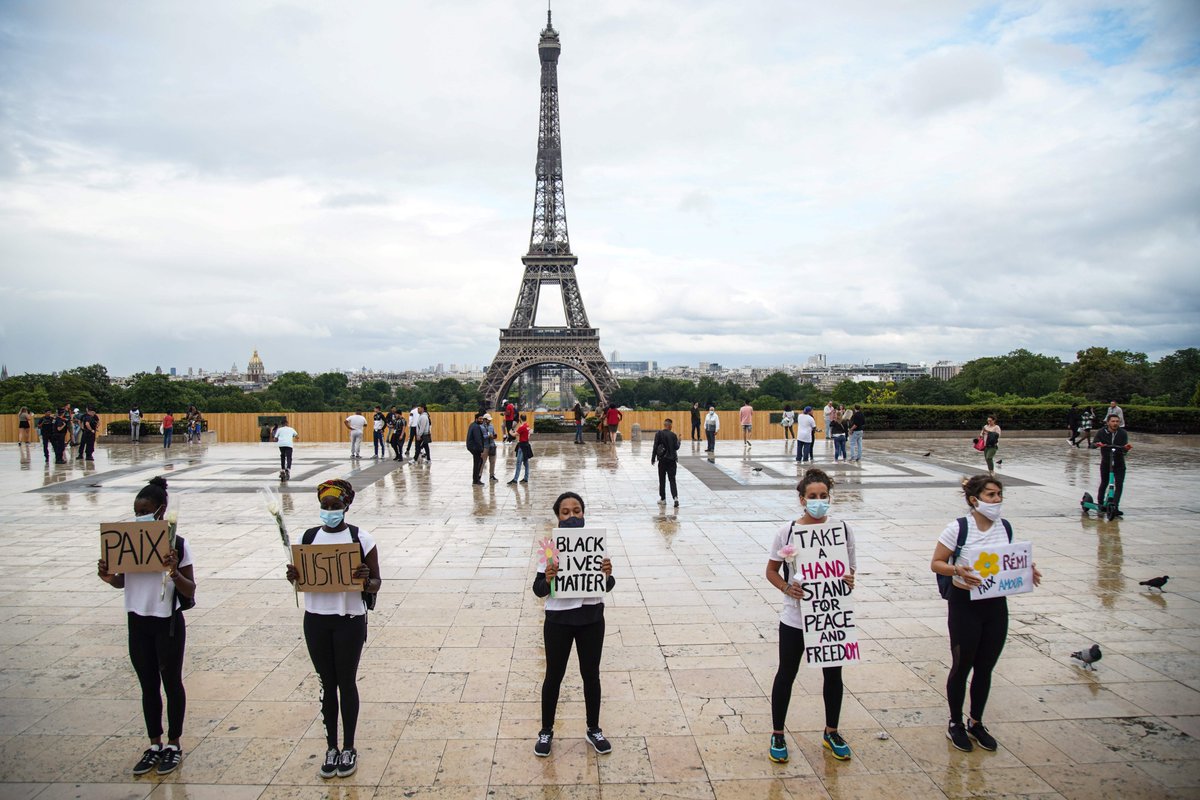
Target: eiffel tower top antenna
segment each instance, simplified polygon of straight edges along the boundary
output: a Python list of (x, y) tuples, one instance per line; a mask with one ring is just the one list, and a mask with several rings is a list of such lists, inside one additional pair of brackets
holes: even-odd
[(557, 66), (561, 48), (558, 32), (552, 26), (552, 13), (548, 0), (547, 25), (540, 35), (538, 47), (541, 67), (540, 92), (540, 103), (534, 210), (529, 255), (570, 255), (570, 248), (566, 217), (562, 159)]

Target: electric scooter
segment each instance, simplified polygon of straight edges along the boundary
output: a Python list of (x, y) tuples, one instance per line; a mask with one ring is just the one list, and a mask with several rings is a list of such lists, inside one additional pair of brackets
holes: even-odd
[(1103, 514), (1108, 521), (1112, 521), (1117, 515), (1115, 465), (1117, 451), (1126, 451), (1126, 446), (1105, 445), (1097, 449), (1106, 449), (1110, 451), (1110, 468), (1107, 485), (1102, 503), (1097, 503), (1090, 493), (1085, 492), (1080, 503), (1083, 514), (1087, 515), (1088, 511), (1095, 511), (1099, 514)]

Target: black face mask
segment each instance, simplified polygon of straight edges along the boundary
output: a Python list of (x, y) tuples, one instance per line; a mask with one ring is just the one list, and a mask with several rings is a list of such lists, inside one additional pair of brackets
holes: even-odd
[(580, 528), (584, 527), (585, 521), (583, 517), (568, 517), (567, 519), (561, 520), (560, 519), (558, 527), (561, 528)]

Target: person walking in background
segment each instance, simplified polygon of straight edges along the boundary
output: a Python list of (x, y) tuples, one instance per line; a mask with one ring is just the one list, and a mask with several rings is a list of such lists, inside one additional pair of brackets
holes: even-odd
[(408, 422), (408, 443), (405, 448), (405, 454), (410, 456), (414, 448), (419, 454), (419, 444), (416, 429), (420, 416), (420, 409), (419, 405), (414, 405), (410, 411)]
[(577, 401), (574, 406), (573, 412), (575, 427), (575, 433), (574, 444), (583, 444), (583, 426), (585, 414), (580, 403)]
[(832, 420), (836, 416), (837, 410), (832, 401), (828, 401), (823, 409), (823, 417), (825, 437), (828, 442), (832, 435)]
[(379, 459), (386, 454), (387, 449), (387, 445), (385, 441), (386, 417), (382, 411), (381, 407), (377, 405), (374, 409), (372, 420), (373, 440), (373, 458)]
[(484, 485), (480, 479), (483, 463), (485, 448), (485, 433), (483, 427), (483, 412), (477, 412), (475, 418), (468, 428), (465, 445), (472, 458), (472, 485)]
[[(1106, 496), (1110, 470), (1113, 474), (1115, 486), (1114, 500), (1119, 509), (1126, 472), (1125, 455), (1131, 448), (1126, 430), (1120, 426), (1120, 418), (1115, 414), (1111, 414), (1107, 419), (1106, 427), (1098, 432), (1094, 442), (1089, 446), (1101, 449), (1100, 476), (1100, 484), (1096, 496), (1099, 500)], [(1123, 512), (1116, 510), (1116, 516), (1123, 516)]]
[(1082, 415), (1078, 408), (1078, 405), (1073, 403), (1070, 408), (1067, 415), (1068, 437), (1070, 444), (1077, 445), (1076, 439), (1077, 437)]
[(406, 427), (406, 422), (401, 412), (397, 411), (395, 406), (392, 406), (388, 417), (388, 427), (390, 432), (389, 441), (394, 453), (393, 460), (402, 462)]
[(679, 507), (677, 484), (678, 451), (681, 445), (680, 439), (672, 430), (673, 421), (668, 417), (664, 422), (664, 428), (656, 432), (653, 444), (651, 462), (653, 466), (657, 461), (658, 471), (659, 504), (665, 503), (665, 484), (668, 478), (674, 506)]
[(784, 405), (780, 423), (783, 429), (785, 442), (790, 438), (793, 438), (793, 428), (796, 422), (796, 415), (790, 405)]
[(85, 413), (81, 419), (81, 428), (80, 457), (88, 461), (94, 461), (94, 451), (100, 419), (93, 406), (87, 405)]
[(360, 457), (361, 444), (367, 421), (360, 411), (355, 411), (352, 415), (348, 416), (343, 422), (346, 429), (350, 431), (350, 456), (352, 459)]
[[(983, 548), (997, 547), (1012, 542), (1012, 527), (1002, 516), (1003, 485), (991, 475), (977, 475), (963, 481), (963, 493), (971, 512), (965, 517), (949, 522), (939, 536), (929, 568), (938, 575), (952, 578), (952, 585), (945, 597), (948, 602), (948, 625), (952, 662), (947, 679), (946, 692), (950, 715), (946, 736), (957, 750), (969, 752), (973, 749), (971, 738), (987, 751), (995, 751), (998, 744), (981, 722), (990, 690), (992, 672), (1005, 645), (1009, 619), (1007, 597), (972, 599), (971, 590), (982, 582), (982, 576), (974, 570), (968, 555)], [(964, 727), (963, 710), (969, 673), (971, 677), (970, 692), (970, 714)], [(1041, 574), (1032, 563), (1034, 587), (1041, 583)]]
[(802, 412), (797, 417), (796, 423), (797, 427), (796, 434), (796, 462), (801, 463), (813, 461), (813, 439), (815, 435), (816, 422), (811, 413), (811, 406), (806, 406)]
[(47, 411), (40, 419), (38, 423), (38, 432), (41, 439), (43, 452), (46, 462), (49, 463), (50, 457), (50, 450), (55, 434), (56, 417), (53, 411)]
[(52, 446), (54, 450), (57, 464), (66, 464), (66, 455), (71, 429), (71, 420), (66, 411), (60, 411), (54, 422), (52, 433)]
[(525, 414), (521, 414), (519, 418), (520, 424), (517, 428), (515, 434), (517, 443), (516, 448), (516, 466), (513, 478), (508, 484), (517, 484), (524, 465), (524, 477), (520, 479), (519, 483), (527, 483), (529, 474), (529, 462), (533, 454), (529, 440), (531, 431)]
[(172, 443), (174, 424), (174, 417), (169, 411), (163, 415), (161, 422), (161, 429), (163, 437), (163, 443), (164, 449), (169, 449)]
[(33, 416), (29, 411), (27, 407), (22, 406), (18, 413), (18, 444), (28, 446), (32, 440)]
[(1089, 407), (1083, 411), (1080, 417), (1078, 435), (1074, 444), (1077, 449), (1080, 445), (1079, 438), (1083, 439), (1090, 450), (1092, 443), (1092, 430), (1094, 429), (1095, 417), (1095, 413), (1093, 409)]
[(719, 416), (716, 411), (715, 406), (710, 405), (704, 421), (705, 432), (707, 440), (707, 453), (715, 453), (715, 447), (716, 437), (720, 427), (720, 421)]
[(130, 424), (131, 443), (140, 443), (140, 438), (141, 420), (142, 416), (139, 408), (136, 404), (129, 409), (128, 417)]
[(748, 399), (744, 399), (743, 405), (739, 410), (739, 419), (743, 434), (744, 449), (750, 449), (752, 446), (750, 440), (753, 424), (753, 408)]
[(1115, 400), (1111, 400), (1109, 408), (1105, 412), (1105, 424), (1107, 424), (1107, 419), (1112, 416), (1117, 416), (1119, 421), (1119, 427), (1123, 429), (1126, 425), (1123, 409), (1121, 409)]
[(980, 437), (984, 439), (984, 455), (989, 474), (994, 474), (994, 462), (995, 456), (998, 450), (998, 443), (1002, 432), (996, 421), (995, 416), (988, 416), (986, 423), (981, 430)]
[(516, 406), (512, 401), (507, 401), (504, 407), (504, 432), (503, 441), (506, 443), (514, 440), (514, 436), (516, 413)]
[[(432, 438), (432, 430), (431, 419), (426, 406), (423, 402), (418, 407), (417, 420), (415, 424), (415, 434), (417, 438), (417, 448), (413, 459), (414, 463), (419, 460), (423, 452), (426, 463), (431, 463), (430, 446)], [(410, 436), (414, 435), (414, 423), (410, 419)]]
[(483, 427), (485, 439), (485, 453), (488, 465), (489, 473), (489, 480), (492, 482), (497, 482), (496, 469), (497, 450), (496, 437), (496, 431), (494, 427), (490, 413), (483, 414)]
[(698, 401), (694, 401), (690, 410), (691, 426), (691, 441), (700, 441), (701, 437), (701, 428), (702, 424), (701, 417), (701, 408)]
[(292, 467), (294, 442), (298, 437), (298, 432), (288, 424), (288, 420), (285, 416), (274, 432), (273, 437), (279, 446), (281, 471), (280, 478), (286, 480), (290, 479), (290, 471)]
[(861, 462), (863, 432), (865, 428), (865, 416), (858, 404), (854, 404), (850, 422), (849, 433), (850, 461)]
[(615, 439), (618, 429), (619, 424), (623, 418), (623, 415), (615, 402), (609, 404), (606, 414), (606, 433), (609, 443), (615, 444)]
[(835, 451), (834, 460), (836, 463), (839, 459), (846, 460), (847, 425), (835, 411), (830, 418), (830, 428)]

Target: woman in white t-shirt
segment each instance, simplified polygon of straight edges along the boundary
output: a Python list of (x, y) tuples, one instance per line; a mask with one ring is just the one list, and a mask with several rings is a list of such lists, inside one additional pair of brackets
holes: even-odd
[[(991, 675), (1005, 644), (1008, 624), (1007, 597), (972, 600), (969, 591), (982, 581), (964, 554), (980, 548), (1006, 544), (1010, 541), (1008, 532), (1010, 528), (1001, 517), (1003, 494), (1002, 483), (989, 475), (977, 475), (963, 481), (963, 493), (971, 512), (966, 516), (967, 537), (958, 558), (951, 563), (957, 547), (960, 525), (958, 519), (949, 522), (939, 537), (930, 566), (935, 573), (952, 578), (953, 584), (948, 596), (948, 623), (952, 660), (947, 682), (947, 697), (950, 715), (947, 737), (957, 749), (968, 752), (973, 749), (971, 738), (986, 750), (994, 751), (998, 745), (981, 721), (990, 689)], [(969, 673), (973, 673), (970, 688), (970, 715), (965, 726), (962, 717)], [(1040, 584), (1041, 574), (1033, 564), (1033, 580), (1035, 587)]]
[[(154, 769), (160, 776), (174, 771), (182, 759), (180, 740), (185, 715), (186, 697), (182, 678), (186, 631), (182, 608), (191, 607), (196, 587), (191, 550), (184, 538), (176, 536), (176, 546), (162, 558), (169, 578), (164, 584), (162, 572), (112, 574), (104, 558), (98, 561), (98, 578), (115, 588), (123, 589), (128, 628), (129, 655), (141, 686), (143, 716), (151, 744), (134, 767), (133, 774), (142, 775)], [(155, 477), (137, 495), (134, 502), (135, 521), (163, 520), (168, 503), (166, 479)], [(162, 711), (163, 707), (160, 684), (167, 697), (167, 745), (163, 745)]]
[[(811, 468), (806, 471), (797, 488), (804, 513), (802, 517), (781, 527), (774, 538), (766, 571), (766, 578), (772, 586), (786, 595), (779, 625), (779, 665), (773, 684), (771, 701), (773, 728), (769, 751), (770, 761), (785, 764), (789, 759), (784, 730), (793, 685), (805, 650), (802, 613), (798, 601), (803, 595), (803, 584), (787, 573), (784, 559), (779, 553), (790, 543), (795, 526), (832, 525), (839, 521), (828, 517), (833, 480), (821, 469)], [(843, 692), (842, 667), (823, 667), (825, 719), (823, 744), (839, 760), (848, 760), (853, 753), (838, 731)], [(856, 566), (855, 540), (849, 526), (842, 522), (846, 534), (849, 574), (842, 578), (848, 590), (854, 589)]]
[[(586, 721), (586, 737), (598, 754), (608, 754), (612, 748), (599, 726), (601, 698), (600, 665), (605, 635), (604, 598), (565, 598), (549, 597), (552, 580), (557, 576), (557, 562), (551, 559), (535, 577), (532, 588), (536, 597), (545, 598), (545, 619), (543, 629), (546, 669), (541, 692), (541, 728), (535, 746), (535, 755), (546, 758), (550, 755), (559, 693), (573, 644), (577, 654), (583, 686)], [(584, 528), (584, 500), (575, 492), (564, 492), (555, 501), (553, 509), (560, 528)], [(611, 592), (615, 584), (610, 560), (606, 556), (600, 566), (606, 577), (605, 592)]]
[[(327, 752), (319, 773), (322, 778), (348, 777), (357, 770), (357, 753), (354, 746), (359, 708), (357, 670), (367, 633), (366, 616), (367, 609), (361, 591), (346, 592), (305, 592), (304, 635), (310, 658), (321, 682), (321, 704), (327, 742)], [(347, 524), (344, 518), (356, 494), (348, 482), (338, 479), (323, 482), (317, 488), (323, 525), (305, 532), (304, 542), (318, 545), (359, 543), (363, 555), (362, 562), (352, 575), (355, 579), (364, 581), (363, 591), (377, 593), (381, 585), (379, 562), (375, 539), (366, 530)], [(339, 751), (337, 738), (339, 706), (343, 730), (343, 744)], [(296, 566), (289, 564), (286, 571), (287, 579), (294, 583), (298, 577)]]
[(785, 436), (785, 442), (789, 439), (793, 437), (793, 428), (796, 418), (795, 412), (790, 405), (785, 405), (782, 412), (781, 421)]

